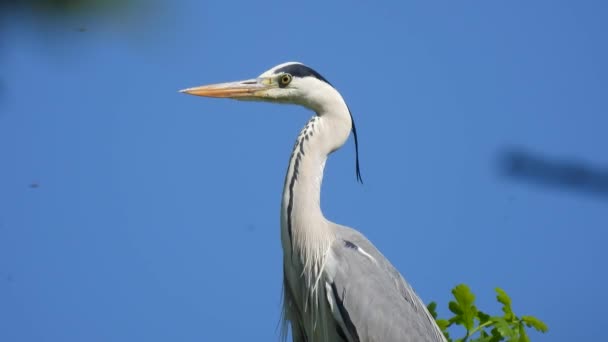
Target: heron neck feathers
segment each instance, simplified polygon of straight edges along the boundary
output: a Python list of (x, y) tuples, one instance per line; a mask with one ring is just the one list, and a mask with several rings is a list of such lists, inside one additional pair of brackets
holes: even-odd
[(326, 244), (321, 242), (322, 238), (333, 242), (331, 231), (328, 227), (320, 205), (320, 197), (324, 168), (328, 155), (342, 146), (348, 137), (351, 129), (351, 118), (345, 103), (336, 91), (337, 97), (332, 97), (333, 101), (327, 101), (324, 106), (321, 106), (319, 112), (309, 120), (298, 136), (292, 152), (284, 187), (282, 214), (284, 218), (284, 225), (289, 241), (284, 241), (284, 247), (290, 250), (303, 253), (302, 257), (307, 261), (305, 250), (312, 248), (317, 249)]
[[(281, 220), (281, 235), (284, 254), (284, 263), (291, 266), (286, 267), (285, 284), (295, 295), (295, 301), (304, 300), (295, 307), (302, 308), (301, 317), (308, 331), (313, 331), (316, 325), (325, 321), (319, 318), (328, 313), (324, 311), (319, 292), (323, 293), (319, 285), (329, 250), (336, 237), (331, 223), (323, 215), (320, 203), (320, 195), (324, 169), (328, 155), (342, 146), (348, 138), (351, 128), (351, 119), (347, 107), (339, 93), (332, 88), (333, 93), (325, 91), (323, 99), (318, 96), (306, 106), (315, 110), (317, 114), (311, 118), (297, 137), (288, 167), (282, 201)], [(325, 331), (321, 327), (316, 328)]]

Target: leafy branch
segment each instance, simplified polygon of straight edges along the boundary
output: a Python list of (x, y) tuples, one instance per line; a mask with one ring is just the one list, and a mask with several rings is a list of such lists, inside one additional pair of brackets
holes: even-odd
[[(515, 342), (529, 342), (530, 340), (525, 328), (533, 328), (538, 331), (544, 333), (548, 331), (547, 325), (539, 319), (533, 316), (524, 316), (518, 317), (513, 311), (510, 298), (505, 291), (499, 288), (495, 289), (497, 293), (497, 301), (502, 304), (503, 316), (491, 316), (477, 309), (474, 304), (475, 300), (475, 296), (466, 284), (459, 284), (451, 290), (455, 300), (449, 302), (448, 308), (454, 315), (448, 319), (438, 319), (436, 310), (437, 304), (432, 301), (427, 307), (449, 342), (498, 342), (502, 341)], [(465, 336), (457, 339), (452, 339), (447, 329), (454, 325), (462, 326), (465, 330)]]

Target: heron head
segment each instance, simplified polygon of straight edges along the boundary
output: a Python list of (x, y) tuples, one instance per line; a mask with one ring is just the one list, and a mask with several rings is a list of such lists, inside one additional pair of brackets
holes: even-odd
[(245, 80), (206, 85), (181, 90), (180, 92), (198, 96), (218, 98), (229, 98), (238, 100), (261, 101), (277, 103), (285, 103), (301, 105), (313, 110), (318, 114), (337, 107), (343, 108), (349, 115), (355, 142), (356, 160), (356, 171), (357, 179), (362, 183), (359, 167), (357, 132), (351, 113), (339, 92), (322, 76), (310, 67), (298, 62), (287, 62), (274, 67), (266, 71), (256, 78)]
[(238, 100), (260, 101), (297, 104), (316, 110), (321, 106), (323, 101), (337, 92), (326, 79), (317, 72), (306, 65), (296, 62), (289, 62), (278, 65), (263, 73), (256, 78), (245, 80), (214, 84), (195, 87), (181, 90), (181, 92), (197, 96), (221, 98), (230, 98)]

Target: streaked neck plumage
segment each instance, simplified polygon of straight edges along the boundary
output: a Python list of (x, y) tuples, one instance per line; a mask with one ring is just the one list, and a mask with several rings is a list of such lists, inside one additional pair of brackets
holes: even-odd
[(325, 219), (320, 206), (320, 193), (325, 163), (328, 155), (342, 146), (348, 138), (352, 123), (349, 111), (340, 94), (329, 84), (309, 95), (310, 102), (300, 103), (316, 112), (303, 129), (297, 139), (289, 162), (282, 199), (281, 218), (281, 236), (285, 266), (284, 283), (285, 299), (284, 304), (284, 319), (302, 323), (301, 327), (311, 335), (322, 334), (326, 340), (329, 329), (326, 323), (330, 321), (326, 316), (330, 314), (321, 303), (319, 293), (323, 288), (319, 283), (327, 258), (327, 254), (335, 238), (332, 223)]
[(348, 109), (341, 95), (332, 87), (327, 85), (304, 98), (303, 105), (314, 110), (317, 114), (311, 118), (298, 136), (291, 156), (285, 181), (282, 202), (282, 238), (285, 255), (296, 253), (305, 266), (313, 266), (307, 264), (316, 262), (326, 250), (333, 239), (327, 221), (323, 215), (320, 205), (320, 193), (325, 163), (328, 155), (342, 146), (348, 138), (352, 123)]

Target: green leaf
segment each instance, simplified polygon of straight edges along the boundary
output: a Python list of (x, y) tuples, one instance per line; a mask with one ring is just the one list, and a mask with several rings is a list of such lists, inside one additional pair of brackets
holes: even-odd
[(449, 328), (450, 322), (448, 320), (444, 319), (437, 319), (436, 322), (440, 329), (443, 331), (447, 330), (448, 326)]
[(513, 313), (511, 305), (511, 300), (510, 298), (505, 291), (500, 288), (496, 288), (495, 290), (497, 293), (497, 300), (503, 305), (502, 309), (505, 314), (504, 316), (506, 320), (513, 320), (515, 316)]
[(518, 342), (530, 342), (529, 337), (528, 337), (523, 323), (520, 323), (519, 326), (519, 338)]
[(498, 342), (503, 340), (503, 339), (500, 333), (496, 327), (494, 327), (491, 332), (492, 336), (491, 342)]
[(455, 324), (458, 325), (462, 325), (462, 316), (454, 316), (449, 319), (449, 325)]
[(453, 341), (450, 336), (448, 331), (444, 331), (443, 333), (446, 338), (448, 342), (453, 342)]
[[(503, 289), (499, 288), (495, 288), (497, 301), (502, 304), (503, 316), (492, 316), (482, 311), (478, 310), (475, 305), (475, 296), (466, 284), (459, 284), (451, 290), (455, 300), (450, 301), (448, 307), (454, 315), (448, 319), (438, 319), (437, 310), (437, 303), (431, 302), (427, 307), (429, 311), (446, 337), (448, 342), (530, 342), (528, 334), (527, 328), (531, 327), (543, 333), (548, 331), (546, 324), (539, 319), (533, 316), (523, 316), (519, 319), (513, 311), (511, 299)], [(466, 334), (460, 338), (456, 339), (451, 339), (448, 330), (454, 324), (463, 326), (466, 330)]]
[(548, 331), (548, 327), (547, 326), (544, 322), (537, 318), (533, 316), (522, 316), (521, 318), (524, 323), (529, 327), (532, 327), (538, 331), (542, 332), (544, 333)]
[(511, 328), (508, 322), (502, 317), (492, 317), (491, 319), (494, 323), (495, 328), (500, 335), (501, 336), (508, 339), (508, 338), (512, 338), (517, 336), (515, 331)]
[(480, 325), (485, 323), (489, 321), (490, 319), (490, 315), (483, 313), (485, 312), (479, 311), (477, 312), (477, 316), (479, 320)]
[(511, 305), (511, 300), (510, 298), (504, 290), (500, 288), (496, 288), (495, 290), (497, 293), (497, 300), (504, 305), (508, 306), (509, 308)]
[(463, 312), (458, 303), (454, 302), (455, 301), (450, 301), (448, 305), (449, 310), (456, 315), (462, 315)]
[(433, 301), (428, 304), (427, 308), (432, 317), (436, 320), (437, 320), (437, 314), (436, 309), (437, 305), (436, 302)]
[(457, 308), (452, 309), (452, 301), (450, 304), (450, 310), (458, 315), (457, 311), (461, 311), (460, 316), (462, 316), (462, 323), (467, 330), (467, 331), (471, 331), (474, 326), (474, 319), (477, 315), (477, 309), (474, 305), (475, 297), (467, 285), (463, 284), (458, 284), (452, 291), (453, 294), (456, 300)]
[(488, 342), (492, 341), (492, 336), (489, 334), (484, 330), (480, 330), (479, 333), (479, 337), (477, 338), (470, 339), (467, 341), (472, 342)]
[(476, 339), (472, 339), (468, 341), (472, 342), (490, 342), (492, 338), (491, 336), (482, 336)]

